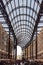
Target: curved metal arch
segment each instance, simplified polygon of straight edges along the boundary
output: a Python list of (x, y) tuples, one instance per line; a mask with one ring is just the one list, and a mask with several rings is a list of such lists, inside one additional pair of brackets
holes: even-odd
[[(18, 41), (18, 43), (21, 42), (23, 41), (20, 41), (24, 39), (25, 38), (21, 39)], [(28, 38), (29, 41), (31, 39), (29, 37), (25, 37)]]
[[(36, 2), (37, 2), (38, 5), (40, 5), (40, 2), (37, 0), (38, 1), (34, 0)], [(7, 3), (5, 4), (11, 3), (12, 0), (11, 1), (7, 1)]]
[[(18, 36), (18, 34), (22, 32), (23, 33), (24, 32), (26, 32), (30, 34), (31, 35), (33, 34), (28, 31), (29, 30), (23, 31), (20, 30), (14, 35)], [(25, 34), (26, 33), (24, 33), (24, 34)]]
[[(33, 30), (32, 27), (24, 24), (23, 24), (25, 26), (25, 28), (22, 28), (22, 24), (15, 28), (14, 28), (14, 30), (17, 30), (16, 33), (19, 29), (28, 29), (29, 30), (29, 27), (31, 30)], [(28, 26), (28, 28), (26, 28), (26, 26)], [(18, 28), (19, 27), (21, 26), (21, 28)], [(18, 29), (17, 28), (18, 28)]]
[[(29, 37), (27, 41), (26, 39), (20, 40), (18, 44), (20, 43), (21, 44), (23, 41), (26, 42), (27, 45), (28, 40), (30, 40)], [(24, 41), (25, 40), (25, 41)]]
[[(31, 36), (29, 33), (25, 32), (26, 33), (20, 32), (18, 37), (21, 39), (21, 35), (23, 38), (23, 34), (26, 38), (26, 35), (29, 39)], [(30, 37), (29, 38), (29, 36), (30, 36)]]
[(24, 48), (26, 44), (24, 45), (21, 41), (18, 45), (22, 47), (23, 48)]
[[(35, 2), (38, 2), (36, 3), (40, 5), (40, 2), (35, 0)], [(12, 0), (10, 1), (9, 1), (5, 4), (11, 3)], [(16, 4), (16, 3), (15, 2), (15, 4)]]
[(17, 34), (20, 35), (21, 34), (22, 35), (26, 35), (24, 36), (31, 35), (29, 36), (33, 35), (26, 31), (24, 32), (19, 31), (21, 32)]
[[(18, 43), (22, 42), (23, 41), (19, 40)], [(28, 40), (31, 38), (27, 37), (25, 37), (29, 39)], [(23, 37), (23, 39), (24, 39), (24, 38)]]
[[(31, 33), (30, 28), (31, 30), (33, 30), (31, 26), (28, 26), (29, 27), (30, 29), (28, 29), (30, 31)], [(26, 29), (28, 28), (19, 28), (16, 32), (21, 29)], [(16, 30), (19, 26), (23, 26), (21, 25), (20, 25), (17, 27), (13, 29)], [(24, 26), (26, 27), (26, 26), (28, 25)], [(25, 25), (25, 24), (24, 23), (24, 25)]]
[[(25, 38), (22, 38), (17, 41), (19, 42)], [(32, 37), (29, 38), (29, 34), (28, 37), (26, 35), (26, 38), (31, 39), (30, 38)]]
[[(16, 24), (17, 23), (21, 21), (25, 21), (32, 24), (32, 26), (34, 26), (32, 22), (28, 20), (17, 20), (19, 21), (15, 22), (15, 26)], [(24, 25), (24, 24), (23, 23), (23, 25)], [(27, 24), (27, 26), (28, 26), (28, 25)]]
[[(25, 35), (24, 37), (26, 37), (24, 38), (28, 37), (28, 40), (30, 35), (28, 33), (28, 36)], [(20, 37), (18, 38), (20, 38), (18, 41), (22, 40), (21, 39), (25, 39)]]
[(17, 33), (19, 30), (23, 31), (20, 29), (25, 29), (30, 31), (32, 34), (32, 30), (25, 28), (21, 28), (16, 31)]
[(25, 14), (21, 14), (16, 16), (12, 19), (12, 20), (19, 16), (24, 16), (25, 15), (31, 18), (35, 21), (35, 20), (32, 16)]
[(37, 12), (32, 8), (28, 6), (21, 6), (17, 7), (10, 12), (9, 14), (10, 14), (15, 10), (22, 8), (26, 8), (30, 10), (31, 10), (37, 14)]
[[(15, 33), (16, 37), (18, 33), (18, 35), (24, 33), (20, 31), (18, 32), (17, 33), (16, 35)], [(33, 35), (29, 33), (31, 32), (24, 31), (26, 32), (23, 34), (27, 34), (25, 33), (29, 34), (29, 36)]]
[[(32, 31), (31, 34), (28, 30), (26, 31), (21, 31), (19, 30), (15, 35), (19, 34), (21, 32), (26, 32), (30, 34), (31, 36)], [(29, 30), (30, 30), (30, 29), (29, 28)]]

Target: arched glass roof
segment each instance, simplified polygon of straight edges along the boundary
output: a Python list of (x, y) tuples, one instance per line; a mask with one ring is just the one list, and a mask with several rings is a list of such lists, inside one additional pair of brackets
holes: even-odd
[(11, 22), (11, 24), (13, 28), (14, 32), (16, 36), (18, 45), (21, 45), (19, 46), (23, 47), (30, 41), (34, 28), (36, 21), (38, 13), (40, 8), (40, 3), (41, 5), (42, 0), (3, 0), (3, 2), (5, 6), (7, 13)]

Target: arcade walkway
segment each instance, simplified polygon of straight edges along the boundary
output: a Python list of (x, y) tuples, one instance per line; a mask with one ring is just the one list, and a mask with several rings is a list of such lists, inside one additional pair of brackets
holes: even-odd
[[(23, 65), (23, 64), (22, 63), (25, 65), (30, 65), (30, 64), (33, 65), (30, 63), (37, 63), (35, 64), (40, 63), (38, 64), (42, 63), (43, 65), (43, 0), (0, 0), (0, 64), (1, 62), (4, 63), (9, 63), (11, 65), (11, 64), (14, 65), (12, 64), (16, 63), (14, 64), (19, 63), (18, 65)], [(22, 54), (21, 59), (18, 60), (17, 57), (17, 45), (21, 47), (22, 49)], [(28, 63), (29, 64), (26, 64), (24, 63)]]

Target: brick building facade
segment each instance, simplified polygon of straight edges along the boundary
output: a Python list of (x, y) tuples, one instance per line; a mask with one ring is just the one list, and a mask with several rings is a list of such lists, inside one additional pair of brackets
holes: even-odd
[[(37, 36), (37, 57), (39, 59), (43, 59), (43, 27), (40, 32)], [(34, 40), (33, 41), (33, 52), (32, 49), (32, 43), (26, 48), (24, 50), (24, 56), (27, 60), (27, 55), (29, 60), (30, 58), (30, 46), (31, 48), (31, 60), (32, 58), (32, 51), (33, 53), (33, 59), (35, 59), (36, 53), (35, 48), (36, 50), (36, 39)], [(28, 52), (28, 56), (27, 53), (27, 51)], [(27, 50), (28, 47), (28, 51)]]
[[(8, 58), (8, 48), (9, 40), (9, 36), (0, 23), (0, 58)], [(12, 53), (13, 43), (14, 43), (10, 37), (10, 55), (12, 58)]]

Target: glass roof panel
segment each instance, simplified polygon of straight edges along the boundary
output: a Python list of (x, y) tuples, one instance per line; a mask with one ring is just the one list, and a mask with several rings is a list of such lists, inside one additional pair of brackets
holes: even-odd
[[(17, 36), (19, 36), (21, 38), (21, 40), (23, 39), (19, 35), (21, 34), (22, 35), (23, 34), (22, 32), (25, 32), (23, 36), (26, 35), (26, 37), (25, 36), (23, 41), (21, 41), (20, 45), (22, 43), (25, 43), (26, 44), (30, 40), (31, 36), (29, 37), (29, 39), (27, 39), (28, 36), (27, 36), (27, 34), (25, 34), (25, 33), (29, 33), (32, 34), (33, 30), (34, 30), (34, 27), (36, 22), (35, 22), (37, 18), (38, 12), (39, 12), (40, 6), (42, 0), (12, 0), (10, 1), (10, 0), (5, 0), (3, 1), (4, 4), (7, 12), (9, 16), (9, 19), (10, 19), (12, 27), (13, 26), (13, 29), (15, 34), (18, 40), (18, 37)], [(20, 33), (20, 34), (19, 33)], [(26, 40), (26, 41), (25, 40)], [(25, 42), (24, 42), (25, 41)]]
[(12, 11), (11, 4), (9, 2), (8, 7), (9, 11), (11, 12)]
[[(14, 0), (12, 0), (11, 3), (12, 9), (15, 9), (14, 2)], [(12, 5), (12, 3), (13, 3), (13, 4)]]
[[(35, 3), (34, 0), (30, 1), (32, 2), (31, 7), (32, 9), (34, 7), (34, 3)], [(35, 6), (36, 6), (37, 5), (35, 5)]]
[(18, 0), (15, 0), (16, 6), (17, 8), (18, 6)]
[(28, 5), (30, 8), (30, 1), (32, 0), (28, 0)]
[(9, 15), (9, 13), (8, 6), (6, 4), (6, 10)]
[(19, 6), (22, 6), (22, 0), (18, 0), (19, 2)]

